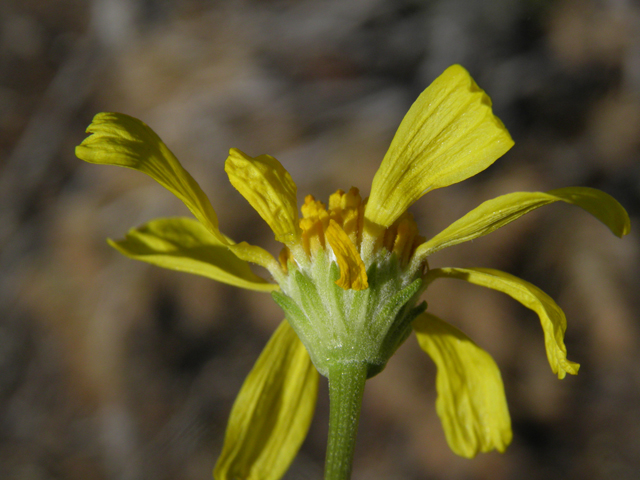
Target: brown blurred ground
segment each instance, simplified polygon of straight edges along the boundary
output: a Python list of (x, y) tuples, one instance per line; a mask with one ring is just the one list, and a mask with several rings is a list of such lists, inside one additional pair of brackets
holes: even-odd
[[(415, 97), (448, 65), (461, 62), (494, 100), (494, 108), (516, 139), (516, 146), (487, 171), (462, 184), (428, 194), (412, 208), (424, 235), (432, 235), (484, 200), (515, 190), (545, 190), (574, 184), (600, 188), (618, 197), (638, 224), (640, 182), (640, 6), (632, 1), (358, 1), (56, 0), (2, 0), (0, 16), (0, 480), (207, 479), (219, 452), (229, 409), (244, 378), (282, 315), (267, 295), (241, 291), (200, 278), (150, 267), (121, 257), (104, 242), (154, 217), (188, 214), (179, 201), (143, 175), (128, 170), (82, 164), (73, 153), (94, 113), (119, 110), (142, 119), (155, 129), (209, 194), (225, 234), (278, 251), (271, 232), (228, 182), (222, 167), (229, 147), (277, 156), (297, 181), (300, 201), (307, 192), (324, 199), (335, 189), (359, 186), (364, 195), (397, 125)], [(514, 442), (505, 454), (490, 453), (470, 461), (455, 456), (447, 447), (435, 411), (434, 368), (411, 337), (382, 373), (367, 384), (353, 479), (636, 479), (640, 470), (640, 379), (638, 341), (638, 235), (617, 239), (588, 215), (566, 206), (550, 206), (484, 238), (434, 255), (431, 266), (478, 266), (500, 268), (537, 284), (559, 302), (569, 317), (567, 343), (571, 359), (583, 364), (579, 376), (558, 381), (547, 366), (540, 329), (535, 316), (500, 294), (453, 282), (436, 283), (427, 296), (432, 311), (462, 328), (494, 356), (503, 373), (514, 426)], [(328, 409), (324, 383), (309, 437), (286, 479), (321, 479)]]

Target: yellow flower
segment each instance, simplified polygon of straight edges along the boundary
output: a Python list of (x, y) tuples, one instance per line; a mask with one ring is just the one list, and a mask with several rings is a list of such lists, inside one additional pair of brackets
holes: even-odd
[[(232, 184), (260, 214), (284, 246), (277, 259), (260, 247), (235, 242), (220, 231), (217, 216), (206, 195), (156, 134), (143, 122), (119, 113), (98, 113), (87, 131), (92, 134), (75, 150), (78, 157), (88, 162), (123, 166), (144, 172), (180, 198), (198, 220), (183, 218), (157, 219), (130, 231), (123, 240), (108, 242), (125, 255), (166, 268), (198, 274), (243, 288), (271, 293), (288, 317), (273, 335), (244, 384), (232, 410), (223, 449), (214, 473), (215, 479), (278, 479), (284, 474), (305, 436), (315, 408), (319, 372), (328, 376), (336, 365), (355, 360), (364, 364), (368, 376), (376, 375), (413, 328), (421, 348), (437, 363), (437, 409), (450, 447), (465, 458), (494, 449), (503, 451), (511, 441), (510, 419), (500, 373), (493, 359), (456, 328), (425, 311), (426, 305), (417, 301), (429, 284), (439, 278), (455, 278), (504, 292), (538, 314), (544, 334), (546, 351), (552, 371), (560, 378), (578, 372), (578, 365), (567, 360), (563, 338), (566, 327), (565, 314), (551, 298), (534, 286), (504, 272), (482, 268), (428, 268), (427, 257), (438, 250), (488, 234), (536, 208), (557, 201), (573, 204), (593, 215), (619, 237), (629, 233), (629, 217), (616, 200), (601, 191), (582, 187), (564, 188), (548, 192), (516, 192), (487, 201), (426, 242), (406, 209), (429, 191), (459, 182), (487, 168), (514, 144), (502, 122), (492, 114), (491, 101), (463, 68), (455, 64), (438, 77), (418, 98), (402, 122), (373, 181), (369, 198), (363, 200), (356, 188), (334, 193), (327, 206), (307, 195), (299, 219), (295, 183), (280, 162), (267, 154), (253, 158), (233, 148), (224, 167)], [(275, 283), (253, 274), (248, 262), (266, 267)]]

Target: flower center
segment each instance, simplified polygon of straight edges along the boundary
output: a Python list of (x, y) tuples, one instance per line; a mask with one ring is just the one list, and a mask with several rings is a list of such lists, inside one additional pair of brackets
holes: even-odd
[[(338, 190), (330, 196), (328, 209), (324, 203), (316, 199), (311, 195), (307, 195), (301, 208), (302, 216), (299, 225), (301, 229), (301, 245), (308, 257), (313, 259), (320, 249), (324, 250), (332, 244), (326, 233), (331, 221), (335, 222), (345, 233), (358, 252), (363, 253), (362, 247), (363, 233), (365, 226), (364, 211), (368, 199), (363, 200), (357, 188), (352, 186), (349, 191)], [(403, 267), (409, 263), (418, 245), (424, 242), (425, 238), (419, 235), (417, 226), (410, 212), (405, 212), (392, 225), (376, 235), (374, 245), (368, 255), (363, 256), (362, 260), (367, 267), (373, 262), (373, 258), (384, 248), (387, 252), (396, 254), (399, 264)], [(292, 260), (292, 254), (286, 246), (282, 251), (279, 258), (282, 265), (286, 269), (287, 261)]]
[(361, 242), (362, 235), (365, 203), (362, 199), (357, 188), (353, 187), (346, 193), (342, 190), (337, 191), (329, 197), (329, 206), (328, 210), (322, 202), (317, 200), (311, 195), (306, 196), (305, 201), (301, 208), (303, 218), (300, 220), (301, 236), (303, 247), (308, 255), (315, 254), (319, 248), (326, 248), (326, 237), (325, 233), (331, 220), (335, 221), (344, 231), (354, 245), (358, 248)]

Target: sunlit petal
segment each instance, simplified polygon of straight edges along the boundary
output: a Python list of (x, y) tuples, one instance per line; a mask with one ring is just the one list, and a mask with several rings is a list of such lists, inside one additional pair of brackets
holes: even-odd
[(622, 206), (611, 196), (599, 190), (586, 187), (569, 187), (546, 192), (517, 192), (501, 196), (485, 202), (452, 224), (440, 233), (416, 249), (416, 257), (425, 257), (439, 250), (483, 236), (513, 221), (531, 211), (548, 204), (559, 201), (575, 205), (592, 214), (608, 227), (614, 234), (620, 237), (629, 233), (630, 229), (630, 221), (628, 215)]
[(459, 455), (470, 458), (481, 452), (486, 452), (496, 449), (502, 453), (512, 440), (511, 424), (503, 385), (499, 369), (489, 354), (480, 348), (463, 333), (454, 327), (431, 314), (423, 313), (414, 320), (413, 324), (420, 347), (433, 359), (437, 367), (436, 385), (438, 394), (436, 405), (437, 412), (442, 422), (448, 443), (452, 450)]
[(285, 319), (271, 338), (245, 381), (232, 409), (222, 452), (214, 471), (214, 479), (219, 480), (278, 480), (283, 476), (299, 449), (307, 433), (315, 409), (319, 375), (310, 360), (308, 353)]
[(225, 169), (233, 186), (238, 190), (267, 223), (274, 232), (276, 240), (289, 244), (295, 241), (299, 236), (297, 205), (296, 194), (296, 186), (289, 174), (279, 161), (268, 155), (263, 155), (253, 158), (236, 149), (231, 149), (225, 165)]
[(76, 157), (91, 163), (121, 166), (144, 172), (177, 196), (220, 242), (226, 243), (228, 239), (219, 232), (217, 216), (207, 197), (198, 184), (185, 169), (153, 130), (140, 120), (121, 113), (98, 113), (86, 131), (91, 134), (76, 149)]
[(552, 298), (537, 287), (517, 277), (498, 270), (482, 268), (442, 268), (429, 271), (426, 281), (430, 282), (437, 278), (453, 278), (462, 280), (499, 291), (508, 295), (538, 314), (544, 334), (547, 357), (553, 372), (562, 380), (567, 373), (576, 375), (580, 365), (566, 359), (567, 352), (564, 342), (564, 336), (567, 326), (565, 314)]
[(252, 272), (247, 262), (240, 259), (235, 255), (199, 222), (189, 218), (165, 218), (154, 220), (129, 231), (124, 239), (118, 241), (108, 240), (111, 245), (126, 256), (165, 268), (201, 275), (224, 283), (248, 289), (262, 291), (273, 291), (279, 287), (275, 284), (269, 283)]
[(513, 141), (502, 123), (492, 112), (490, 99), (476, 84), (465, 69), (458, 65), (452, 65), (420, 95), (403, 120), (379, 169), (374, 178), (370, 196), (365, 212), (365, 218), (375, 224), (388, 227), (413, 203), (429, 191), (459, 182), (485, 169), (512, 147)]

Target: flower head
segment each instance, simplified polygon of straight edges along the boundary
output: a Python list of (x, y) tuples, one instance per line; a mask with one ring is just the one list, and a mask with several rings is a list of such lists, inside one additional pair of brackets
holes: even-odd
[[(453, 65), (437, 78), (419, 97), (404, 118), (373, 181), (369, 198), (364, 200), (356, 187), (330, 195), (327, 206), (310, 195), (305, 198), (299, 217), (295, 182), (279, 161), (268, 155), (253, 157), (233, 148), (224, 166), (232, 184), (268, 224), (283, 247), (277, 258), (258, 246), (235, 242), (220, 231), (216, 213), (204, 192), (155, 133), (141, 121), (119, 113), (98, 113), (88, 129), (89, 137), (75, 150), (78, 157), (88, 162), (123, 166), (144, 172), (180, 198), (198, 220), (183, 218), (158, 219), (130, 231), (123, 240), (109, 242), (124, 255), (167, 268), (195, 273), (242, 288), (269, 292), (287, 314), (249, 375), (232, 410), (224, 448), (213, 475), (218, 479), (278, 479), (284, 474), (306, 434), (313, 413), (317, 392), (318, 372), (328, 376), (337, 367), (353, 362), (365, 365), (368, 377), (377, 374), (413, 329), (422, 348), (437, 364), (437, 410), (451, 449), (468, 458), (481, 451), (504, 450), (511, 440), (510, 421), (501, 377), (494, 360), (463, 333), (428, 312), (420, 297), (432, 282), (443, 277), (462, 280), (505, 293), (537, 313), (544, 333), (546, 353), (552, 370), (560, 378), (578, 372), (578, 365), (566, 359), (564, 336), (567, 321), (560, 307), (539, 288), (504, 272), (483, 268), (428, 268), (427, 259), (433, 252), (488, 234), (536, 208), (558, 201), (576, 205), (602, 221), (615, 235), (622, 236), (629, 232), (629, 217), (616, 200), (600, 191), (580, 186), (545, 192), (516, 192), (487, 201), (429, 240), (421, 236), (408, 208), (427, 192), (465, 180), (488, 167), (514, 144), (502, 122), (492, 114), (491, 101), (461, 66)], [(248, 262), (266, 267), (274, 282), (253, 274)]]

